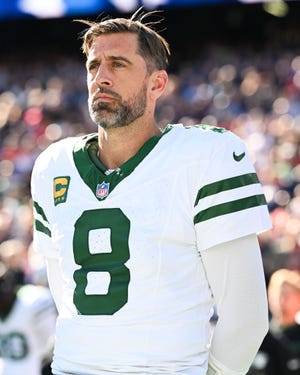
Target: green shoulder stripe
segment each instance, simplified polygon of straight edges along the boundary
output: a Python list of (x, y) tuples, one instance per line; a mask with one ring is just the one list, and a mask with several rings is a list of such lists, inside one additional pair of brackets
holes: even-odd
[(43, 209), (42, 208), (36, 201), (33, 201), (33, 205), (37, 213), (41, 215), (44, 220), (48, 222), (48, 220)]
[(261, 195), (255, 195), (225, 203), (216, 205), (208, 208), (199, 212), (194, 218), (194, 224), (206, 221), (212, 218), (236, 212), (250, 208), (259, 206), (266, 205), (266, 201), (265, 197), (262, 193)]
[(249, 185), (259, 183), (256, 173), (250, 173), (226, 179), (222, 180), (203, 186), (199, 191), (196, 198), (194, 206), (196, 206), (200, 199), (216, 194), (220, 192), (229, 190)]
[(34, 222), (35, 228), (36, 230), (45, 234), (50, 237), (51, 237), (51, 231), (42, 223), (38, 220), (35, 219)]

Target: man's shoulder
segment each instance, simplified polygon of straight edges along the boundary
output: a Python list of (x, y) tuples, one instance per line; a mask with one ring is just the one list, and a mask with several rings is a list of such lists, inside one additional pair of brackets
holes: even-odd
[(61, 151), (66, 151), (70, 149), (72, 150), (75, 144), (84, 138), (83, 136), (75, 136), (73, 137), (69, 137), (61, 139), (51, 144), (44, 149), (38, 157), (38, 158), (45, 157), (56, 156), (54, 155)]
[(28, 308), (30, 310), (35, 310), (44, 309), (49, 307), (53, 308), (54, 304), (50, 291), (47, 287), (36, 285), (27, 284), (21, 287), (18, 292), (17, 296), (19, 303), (22, 307), (23, 311)]
[(62, 163), (65, 158), (69, 159), (72, 155), (76, 147), (80, 147), (88, 141), (94, 134), (89, 134), (89, 135), (69, 137), (65, 138), (53, 143), (40, 153), (35, 162), (35, 168), (42, 169), (48, 169), (51, 164), (55, 165), (58, 163)]
[(223, 148), (226, 148), (233, 143), (241, 143), (241, 139), (236, 135), (232, 132), (222, 127), (202, 124), (195, 125), (189, 126), (185, 126), (181, 124), (177, 124), (173, 125), (169, 125), (165, 130), (173, 130), (168, 132), (171, 134), (170, 140), (172, 137), (172, 144), (176, 143), (178, 148), (183, 151), (185, 150), (189, 153), (193, 152), (193, 150), (197, 153), (204, 153), (215, 149), (219, 150)]
[(220, 141), (223, 139), (224, 141), (232, 137), (236, 137), (232, 132), (223, 127), (218, 126), (214, 126), (203, 124), (188, 125), (188, 126), (181, 124), (172, 124), (167, 126), (165, 132), (172, 130), (172, 133), (177, 136), (185, 137), (190, 139), (194, 139), (198, 142), (200, 140), (204, 140), (206, 141), (210, 139), (212, 141)]

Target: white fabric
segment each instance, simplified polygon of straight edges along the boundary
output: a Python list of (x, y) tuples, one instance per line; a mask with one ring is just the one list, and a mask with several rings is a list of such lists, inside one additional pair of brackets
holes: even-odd
[(48, 282), (51, 293), (57, 309), (57, 311), (61, 311), (63, 307), (63, 294), (62, 287), (64, 284), (61, 272), (59, 272), (59, 262), (57, 259), (53, 258), (46, 258), (46, 262), (47, 272)]
[(223, 366), (223, 365), (218, 362), (210, 355), (209, 358), (209, 363), (207, 373), (206, 375), (245, 375), (245, 372), (241, 372), (237, 371), (229, 370)]
[[(79, 165), (74, 163), (74, 147), (84, 151), (84, 139), (70, 138), (52, 145), (37, 159), (32, 176), (32, 193), (35, 204), (35, 220), (34, 247), (48, 259), (49, 283), (59, 310), (53, 368), (55, 373), (62, 374), (108, 375), (114, 373), (205, 375), (207, 370), (208, 348), (211, 333), (209, 321), (214, 303), (205, 272), (199, 253), (208, 254), (218, 243), (236, 239), (268, 228), (270, 224), (266, 205), (259, 205), (194, 223), (194, 218), (207, 208), (207, 198), (196, 200), (199, 191), (209, 183), (255, 173), (247, 154), (239, 163), (233, 159), (233, 152), (243, 154), (244, 147), (242, 142), (230, 132), (222, 133), (200, 129), (186, 129), (179, 125), (164, 135), (159, 142), (132, 171), (129, 175), (118, 183), (104, 200), (97, 199), (96, 185), (92, 187), (83, 180), (83, 174), (99, 184), (106, 180), (113, 187), (113, 179), (118, 179), (126, 169), (121, 166), (117, 176), (115, 172), (107, 176), (94, 168), (88, 156), (81, 174)], [(247, 188), (233, 187), (212, 197), (219, 205), (228, 204), (238, 195), (239, 199), (248, 199), (249, 195), (262, 195), (260, 184), (254, 183)], [(113, 278), (112, 257), (121, 255), (120, 275), (124, 278), (119, 292), (107, 278), (108, 274)], [(67, 192), (59, 203), (54, 201), (53, 182), (59, 179), (65, 182), (58, 193)], [(128, 294), (114, 312), (107, 313), (118, 294), (124, 296), (126, 290)], [(103, 261), (108, 268), (101, 269)], [(105, 289), (100, 280), (105, 279)], [(90, 269), (90, 260), (94, 267)]]
[[(260, 256), (260, 251), (255, 234), (247, 237), (235, 240), (215, 247), (202, 253), (202, 257), (209, 280), (216, 300), (219, 317), (219, 323), (214, 329), (214, 336), (210, 350), (209, 363), (211, 367), (206, 375), (245, 375), (254, 358), (258, 346), (265, 334), (268, 326), (266, 294), (264, 284), (262, 266)], [(61, 305), (61, 281), (55, 270), (59, 262), (50, 258), (47, 263), (49, 279), (52, 288), (52, 292), (58, 307)], [(234, 330), (237, 337), (232, 337)], [(239, 345), (242, 337), (243, 345)], [(235, 310), (231, 309), (234, 304)]]
[(202, 258), (210, 285), (216, 302), (219, 319), (214, 331), (210, 352), (210, 363), (215, 370), (220, 370), (215, 374), (230, 375), (241, 375), (246, 374), (268, 329), (268, 308), (263, 269), (258, 241), (255, 235), (245, 237), (216, 246), (202, 253)]

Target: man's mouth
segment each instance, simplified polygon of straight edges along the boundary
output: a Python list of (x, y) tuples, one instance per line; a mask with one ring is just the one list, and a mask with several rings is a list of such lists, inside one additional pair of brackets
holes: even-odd
[(105, 94), (98, 94), (98, 96), (97, 94), (93, 100), (93, 102), (99, 102), (97, 101), (106, 102), (111, 102), (109, 101), (115, 100), (115, 98), (109, 95)]

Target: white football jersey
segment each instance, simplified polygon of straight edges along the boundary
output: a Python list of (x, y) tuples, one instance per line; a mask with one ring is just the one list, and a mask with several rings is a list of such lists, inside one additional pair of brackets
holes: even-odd
[(41, 375), (42, 361), (47, 354), (47, 349), (51, 348), (55, 331), (56, 311), (54, 303), (48, 288), (38, 286), (28, 285), (22, 287), (18, 292), (16, 300), (8, 316), (4, 320), (0, 319), (0, 375)]
[(243, 143), (238, 137), (223, 129), (206, 126), (186, 128), (181, 125), (167, 127), (163, 133), (148, 140), (137, 154), (114, 171), (106, 172), (88, 148), (97, 142), (97, 134), (65, 139), (52, 145), (38, 157), (32, 174), (32, 190), (35, 212), (34, 247), (45, 256), (58, 259), (64, 283), (61, 287), (64, 305), (59, 313), (53, 367), (55, 374), (107, 375), (115, 373), (134, 374), (204, 374), (206, 370), (210, 332), (209, 320), (212, 313), (213, 301), (201, 260), (201, 252), (217, 244), (264, 230), (270, 226), (269, 216), (261, 186)]

